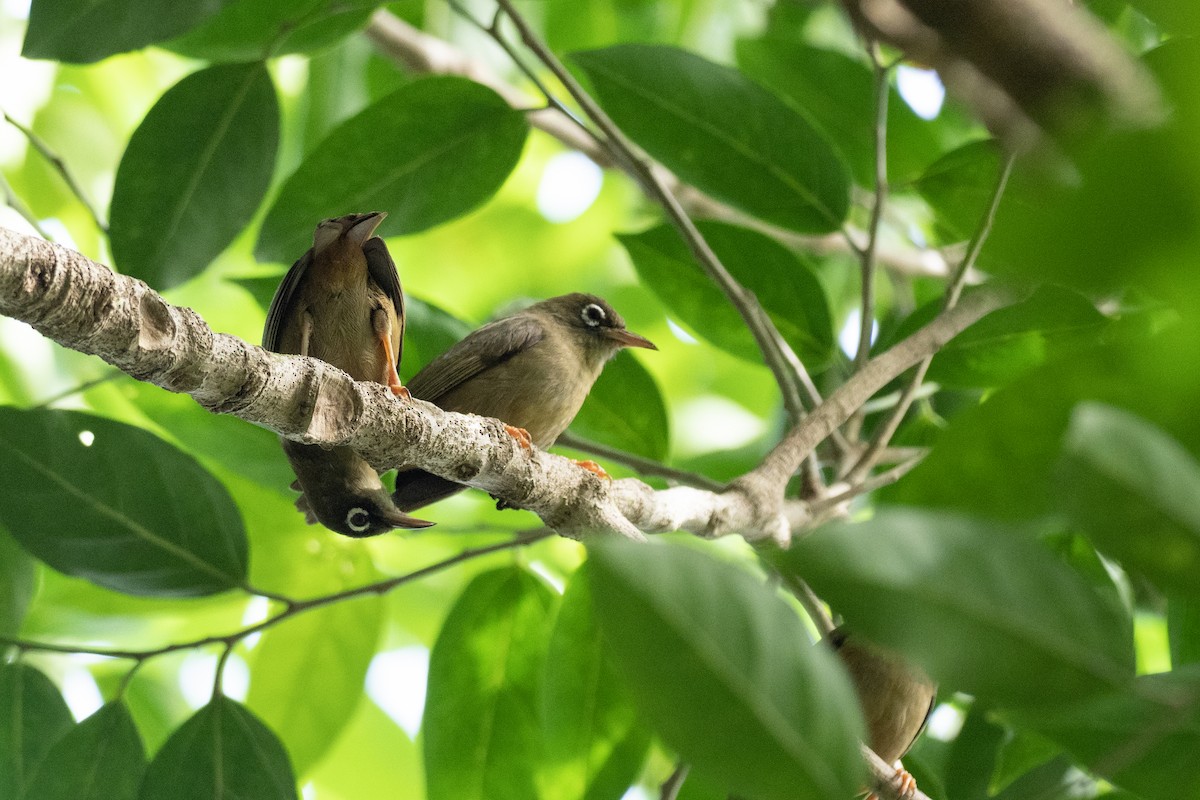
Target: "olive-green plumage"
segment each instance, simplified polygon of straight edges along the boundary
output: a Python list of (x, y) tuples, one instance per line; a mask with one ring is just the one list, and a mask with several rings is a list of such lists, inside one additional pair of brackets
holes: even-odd
[[(493, 417), (528, 432), (533, 443), (542, 448), (549, 447), (574, 419), (605, 363), (623, 347), (657, 348), (647, 339), (626, 330), (624, 321), (606, 301), (594, 295), (575, 293), (544, 300), (515, 314), (481, 327), (431, 362), (408, 382), (413, 396), (450, 411)], [(397, 473), (395, 505), (408, 512), (460, 491), (463, 486), (418, 469), (402, 469)]]
[[(341, 368), (357, 380), (375, 381), (387, 385), (398, 395), (408, 396), (397, 375), (404, 328), (404, 299), (398, 273), (382, 239), (372, 236), (384, 213), (350, 215), (322, 221), (315, 230), (313, 246), (291, 267), (272, 300), (263, 336), (263, 347), (276, 352), (312, 356)], [(377, 535), (397, 527), (410, 528), (427, 527), (433, 523), (409, 517), (396, 508), (374, 469), (348, 447), (326, 449), (282, 439), (283, 448), (298, 478), (293, 487), (303, 492), (297, 503), (310, 523), (318, 521), (336, 532), (355, 537)]]
[(851, 635), (842, 627), (829, 634), (828, 640), (845, 666), (854, 684), (868, 729), (868, 746), (887, 763), (892, 764), (906, 753), (920, 734), (933, 708), (937, 688), (919, 669), (905, 661), (899, 654), (871, 643), (857, 635)]

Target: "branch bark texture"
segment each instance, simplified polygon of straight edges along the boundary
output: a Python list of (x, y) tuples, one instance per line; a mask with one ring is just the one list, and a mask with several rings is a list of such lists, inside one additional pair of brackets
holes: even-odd
[(681, 486), (659, 491), (636, 479), (604, 481), (565, 458), (535, 449), (522, 450), (496, 419), (446, 412), (426, 402), (397, 400), (383, 385), (357, 382), (319, 359), (274, 354), (229, 335), (213, 332), (196, 312), (169, 304), (142, 281), (118, 274), (68, 248), (0, 228), (0, 313), (24, 321), (63, 346), (96, 355), (135, 378), (190, 396), (211, 412), (231, 414), (299, 442), (352, 446), (380, 470), (409, 464), (480, 489), (533, 512), (559, 534), (572, 537), (606, 533), (641, 539), (644, 533), (684, 530), (709, 538), (738, 533), (751, 541), (769, 537), (783, 543), (812, 519), (797, 501), (783, 501), (783, 489), (802, 459), (869, 396), (974, 321), (1015, 299), (1007, 292), (982, 289), (908, 339), (872, 361), (788, 434), (761, 466), (719, 492)]

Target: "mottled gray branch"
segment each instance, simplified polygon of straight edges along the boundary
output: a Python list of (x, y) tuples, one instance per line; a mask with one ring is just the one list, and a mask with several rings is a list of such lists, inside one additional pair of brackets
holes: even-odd
[(131, 376), (192, 397), (210, 412), (231, 414), (299, 442), (352, 446), (380, 470), (408, 464), (480, 489), (533, 512), (560, 535), (575, 537), (608, 533), (640, 539), (644, 533), (684, 530), (709, 538), (738, 533), (750, 541), (770, 538), (782, 543), (815, 521), (801, 502), (782, 499), (787, 479), (811, 449), (879, 388), (986, 313), (1013, 301), (1012, 293), (985, 289), (968, 296), (954, 309), (872, 361), (788, 434), (761, 466), (719, 492), (680, 486), (658, 491), (636, 479), (604, 481), (565, 458), (536, 449), (523, 450), (496, 419), (446, 412), (425, 402), (396, 400), (382, 384), (356, 381), (319, 359), (274, 354), (229, 335), (216, 333), (193, 310), (170, 305), (143, 282), (117, 273), (67, 248), (0, 227), (0, 313), (24, 321), (63, 346), (96, 355)]

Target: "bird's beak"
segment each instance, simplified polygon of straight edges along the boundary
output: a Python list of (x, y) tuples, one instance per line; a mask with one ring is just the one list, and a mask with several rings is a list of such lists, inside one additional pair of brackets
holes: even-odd
[(395, 527), (409, 529), (421, 529), (433, 526), (434, 522), (416, 518), (400, 512), (400, 511), (387, 508), (382, 508), (379, 512), (382, 517)]
[(344, 235), (355, 245), (361, 246), (372, 236), (379, 225), (387, 216), (386, 212), (374, 212), (366, 214), (362, 214), (360, 219), (356, 220)]
[(642, 336), (622, 328), (608, 328), (603, 331), (608, 338), (617, 342), (626, 347), (633, 347), (654, 350), (658, 349), (655, 344)]

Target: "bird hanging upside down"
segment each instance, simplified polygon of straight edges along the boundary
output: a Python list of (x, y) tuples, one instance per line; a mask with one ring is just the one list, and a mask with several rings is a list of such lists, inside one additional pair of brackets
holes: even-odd
[[(273, 298), (267, 317), (262, 346), (275, 352), (317, 357), (346, 372), (355, 379), (386, 384), (397, 397), (409, 397), (398, 376), (405, 322), (404, 299), (398, 273), (383, 240), (373, 236), (385, 213), (354, 214), (322, 221), (315, 230), (313, 245), (289, 270)], [(375, 536), (395, 528), (426, 528), (434, 523), (408, 516), (396, 507), (375, 470), (360, 456), (346, 446), (328, 449), (282, 439), (282, 446), (298, 479), (292, 486), (303, 493), (296, 503), (310, 523), (318, 521), (332, 530), (353, 537)]]

